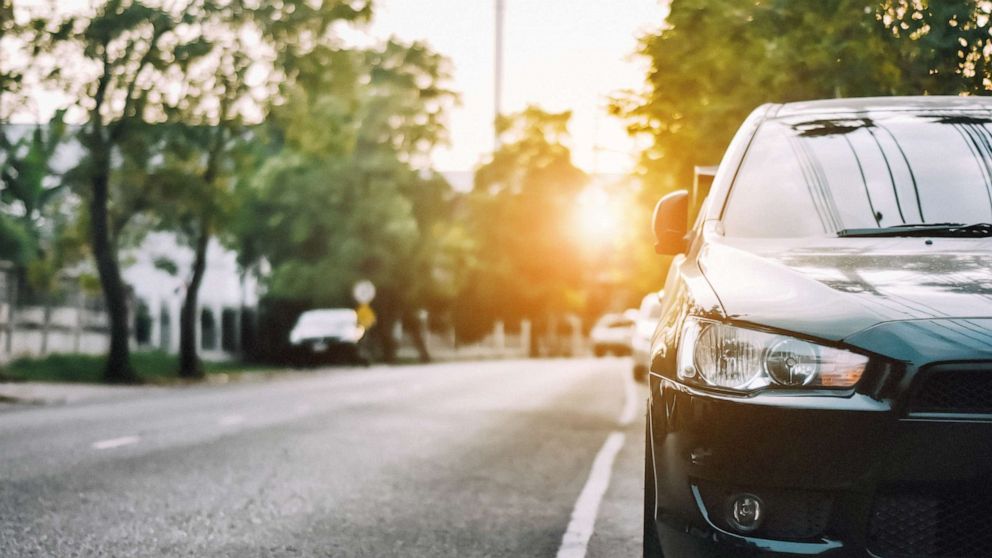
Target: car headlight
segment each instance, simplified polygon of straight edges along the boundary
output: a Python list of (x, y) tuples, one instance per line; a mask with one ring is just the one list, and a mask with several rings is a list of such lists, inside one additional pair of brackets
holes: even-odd
[(677, 356), (678, 378), (689, 383), (741, 391), (752, 391), (768, 387), (799, 388), (851, 388), (861, 379), (868, 362), (868, 357), (856, 353), (812, 343), (794, 337), (733, 326), (718, 322), (689, 317), (684, 325)]

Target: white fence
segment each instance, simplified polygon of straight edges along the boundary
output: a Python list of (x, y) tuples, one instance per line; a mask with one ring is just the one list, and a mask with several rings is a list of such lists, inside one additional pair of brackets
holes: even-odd
[[(79, 308), (56, 307), (50, 309), (48, 319), (45, 318), (46, 311), (45, 307), (30, 306), (17, 309), (14, 325), (0, 329), (0, 346), (5, 357), (34, 356), (55, 353), (73, 353), (96, 354), (105, 353), (108, 347), (107, 322), (106, 314), (101, 311)], [(6, 302), (0, 308), (0, 319), (6, 326), (10, 315), (10, 307)]]
[[(20, 295), (11, 266), (0, 263), (0, 364), (22, 357), (35, 357), (60, 353), (105, 354), (109, 347), (109, 321), (100, 296), (83, 292), (76, 281), (66, 280), (58, 294), (45, 297), (34, 296), (34, 301)], [(224, 360), (232, 358), (240, 351), (243, 315), (241, 309), (201, 306), (197, 323), (197, 338), (202, 357), (211, 360)], [(179, 303), (173, 304), (174, 308), (167, 308), (161, 302), (150, 309), (144, 301), (132, 300), (130, 307), (143, 310), (143, 327), (138, 327), (142, 319), (132, 311), (130, 317), (131, 343), (135, 349), (158, 349), (173, 353), (178, 352), (179, 326)]]
[[(534, 333), (530, 322), (524, 319), (512, 333), (508, 333), (504, 322), (496, 322), (490, 332), (476, 343), (458, 343), (453, 330), (445, 333), (428, 332), (423, 336), (429, 353), (433, 360), (460, 360), (515, 358), (525, 358), (531, 355), (531, 337)], [(581, 356), (589, 353), (588, 343), (581, 331), (581, 322), (568, 320), (566, 332), (549, 331), (537, 337), (537, 353), (544, 356)], [(415, 345), (411, 336), (397, 326), (394, 336), (399, 342), (398, 358), (413, 360), (419, 356)]]
[[(431, 358), (435, 360), (516, 358), (528, 357), (530, 346), (530, 322), (524, 322), (520, 324), (519, 332), (514, 334), (506, 334), (503, 322), (497, 322), (492, 331), (479, 341), (468, 344), (463, 343), (459, 344), (453, 331), (444, 333), (430, 332), (424, 333), (424, 340)], [(398, 352), (398, 358), (414, 360), (419, 356), (412, 338), (399, 327), (393, 334), (400, 342)]]

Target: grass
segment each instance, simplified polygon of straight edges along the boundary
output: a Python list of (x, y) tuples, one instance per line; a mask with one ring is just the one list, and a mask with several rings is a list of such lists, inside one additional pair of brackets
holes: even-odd
[[(104, 360), (102, 356), (75, 354), (55, 354), (40, 358), (23, 358), (12, 361), (0, 370), (0, 380), (11, 381), (64, 382), (83, 383), (102, 383)], [(170, 383), (181, 380), (177, 375), (178, 365), (178, 357), (164, 352), (152, 351), (132, 353), (132, 364), (141, 379), (147, 383)], [(207, 375), (214, 374), (240, 372), (263, 372), (275, 370), (272, 366), (234, 362), (204, 362), (204, 368)]]

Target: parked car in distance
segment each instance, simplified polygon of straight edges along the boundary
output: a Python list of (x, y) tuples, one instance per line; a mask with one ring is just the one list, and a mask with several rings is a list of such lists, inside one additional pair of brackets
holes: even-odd
[(343, 358), (356, 362), (364, 362), (359, 349), (359, 344), (365, 333), (364, 328), (359, 325), (356, 311), (348, 308), (337, 308), (335, 309), (319, 309), (307, 311), (300, 315), (289, 335), (289, 340), (292, 345), (300, 350), (300, 355), (308, 365)]
[(635, 322), (629, 311), (625, 314), (608, 313), (602, 316), (593, 327), (590, 332), (590, 338), (595, 356), (602, 357), (608, 354), (621, 355), (629, 355), (631, 351), (630, 341)]
[(661, 314), (661, 302), (663, 291), (646, 294), (643, 298), (636, 317), (631, 340), (633, 363), (633, 375), (636, 381), (642, 381), (646, 379), (650, 362), (650, 344)]
[(644, 557), (796, 556), (909, 558), (990, 556), (992, 533), (992, 301), (992, 97), (906, 97), (816, 101), (761, 106), (748, 117), (728, 147), (694, 227), (688, 228), (688, 194), (682, 190), (659, 201), (653, 221), (657, 252), (674, 256), (667, 276), (662, 314), (651, 350), (645, 468)]

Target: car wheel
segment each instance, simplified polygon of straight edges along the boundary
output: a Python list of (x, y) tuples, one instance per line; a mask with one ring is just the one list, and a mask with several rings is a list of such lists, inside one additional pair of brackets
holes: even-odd
[(607, 352), (605, 348), (600, 346), (596, 346), (595, 348), (594, 346), (594, 354), (595, 356), (600, 358), (605, 356)]
[(656, 493), (654, 475), (654, 464), (650, 436), (650, 415), (647, 416), (645, 431), (645, 467), (644, 490), (643, 537), (643, 558), (663, 558), (663, 554), (655, 520)]
[(635, 365), (633, 369), (633, 377), (636, 382), (642, 383), (646, 381), (647, 375), (647, 370), (645, 366), (639, 365)]
[(351, 347), (350, 355), (350, 359), (352, 364), (366, 367), (370, 367), (370, 362), (368, 358), (364, 355), (362, 350), (357, 344)]

